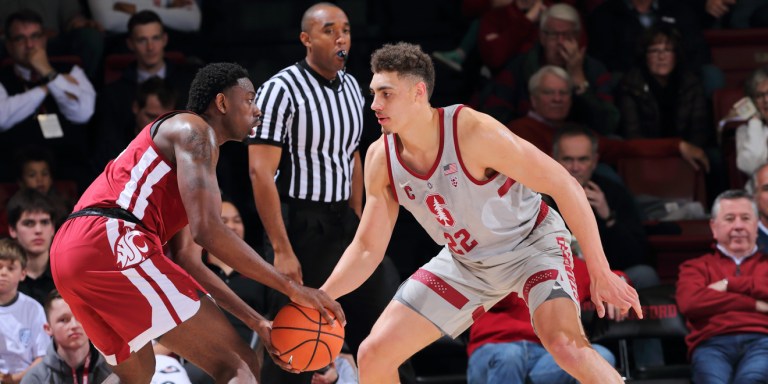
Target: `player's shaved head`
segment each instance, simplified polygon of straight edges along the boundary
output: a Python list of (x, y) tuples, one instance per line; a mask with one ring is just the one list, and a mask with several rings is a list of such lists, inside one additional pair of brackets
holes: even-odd
[(341, 9), (336, 5), (329, 2), (321, 2), (313, 5), (306, 10), (303, 15), (301, 21), (301, 32), (309, 32), (311, 25), (317, 18), (317, 14), (330, 8)]

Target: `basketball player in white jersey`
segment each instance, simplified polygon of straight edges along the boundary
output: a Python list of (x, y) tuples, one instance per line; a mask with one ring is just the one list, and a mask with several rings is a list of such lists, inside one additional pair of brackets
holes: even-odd
[(434, 69), (430, 57), (414, 44), (386, 45), (374, 53), (371, 60), (373, 75), (370, 88), (374, 97), (372, 106), (384, 135), (368, 149), (365, 168), (366, 205), (355, 238), (321, 289), (335, 299), (360, 287), (382, 259), (398, 216), (398, 203), (409, 209), (434, 240), (446, 247), (402, 285), (361, 346), (358, 355), (360, 383), (397, 383), (397, 367), (415, 353), (444, 335), (459, 336), (475, 319), (513, 290), (527, 302), (535, 331), (560, 366), (582, 383), (622, 383), (618, 372), (592, 349), (582, 329), (573, 273), (568, 231), (559, 215), (541, 202), (540, 192), (552, 196), (582, 247), (590, 274), (592, 299), (601, 318), (605, 313), (604, 302), (613, 304), (625, 314), (632, 308), (642, 317), (637, 292), (611, 272), (601, 246), (595, 219), (582, 188), (561, 165), (487, 115), (459, 106), (432, 108), (429, 101), (434, 85)]

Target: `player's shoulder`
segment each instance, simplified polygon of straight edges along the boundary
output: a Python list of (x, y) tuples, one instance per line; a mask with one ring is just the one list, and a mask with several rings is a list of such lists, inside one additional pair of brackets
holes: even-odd
[(382, 134), (381, 136), (368, 147), (366, 154), (367, 164), (369, 159), (371, 163), (376, 163), (382, 161), (386, 161), (386, 135)]
[(506, 128), (494, 118), (487, 114), (475, 110), (468, 106), (462, 106), (455, 112), (457, 115), (456, 119), (457, 129), (461, 138), (467, 138), (480, 139), (487, 137), (492, 138), (494, 133), (498, 133), (502, 130), (506, 130)]

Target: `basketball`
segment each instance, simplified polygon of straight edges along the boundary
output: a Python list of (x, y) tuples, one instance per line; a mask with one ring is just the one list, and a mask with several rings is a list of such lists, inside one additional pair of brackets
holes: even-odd
[(293, 368), (303, 371), (314, 371), (325, 367), (335, 360), (341, 350), (344, 340), (344, 327), (337, 321), (334, 328), (323, 318), (318, 310), (293, 303), (289, 303), (278, 312), (273, 321), (271, 336), (273, 346), (282, 353), (279, 357), (283, 361), (291, 364)]

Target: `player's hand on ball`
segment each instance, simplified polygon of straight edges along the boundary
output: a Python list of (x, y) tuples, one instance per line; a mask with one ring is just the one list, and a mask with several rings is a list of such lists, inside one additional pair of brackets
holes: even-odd
[[(333, 326), (339, 325), (346, 326), (346, 319), (340, 304), (336, 301), (332, 299), (324, 292), (320, 290), (297, 285), (294, 294), (288, 297), (294, 302), (301, 305), (319, 310), (322, 316)], [(338, 318), (339, 324), (334, 324)]]
[(257, 322), (256, 326), (249, 327), (254, 330), (258, 334), (260, 342), (263, 344), (270, 357), (274, 362), (277, 365), (282, 369), (294, 373), (299, 373), (300, 371), (292, 368), (290, 364), (284, 362), (279, 358), (280, 352), (273, 345), (271, 336), (272, 322), (263, 318)]

